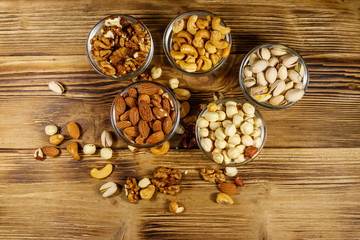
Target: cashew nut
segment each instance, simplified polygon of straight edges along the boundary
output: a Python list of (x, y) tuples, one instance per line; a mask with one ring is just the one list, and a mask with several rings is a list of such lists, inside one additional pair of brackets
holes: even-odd
[(209, 71), (207, 70), (211, 69), (212, 65), (212, 61), (210, 59), (205, 57), (206, 56), (201, 56), (200, 59), (202, 59), (204, 62), (203, 67), (202, 65), (201, 70), (205, 71)]
[(170, 51), (170, 55), (173, 59), (178, 60), (180, 60), (184, 58), (185, 56), (185, 54), (181, 52), (172, 50)]
[(173, 43), (177, 43), (180, 47), (182, 44), (186, 44), (187, 43), (185, 38), (175, 37), (172, 39)]
[(220, 21), (222, 20), (218, 17), (214, 17), (212, 21), (212, 26), (213, 30), (217, 30), (221, 32), (221, 34), (227, 35), (226, 34), (230, 33), (231, 29), (228, 27), (221, 26)]
[(200, 29), (207, 29), (209, 26), (209, 22), (207, 20), (203, 19), (201, 19), (199, 18), (196, 22), (196, 26)]
[(220, 49), (224, 49), (230, 45), (226, 40), (221, 40), (221, 32), (216, 30), (214, 31), (212, 31), (211, 34), (210, 40), (213, 45), (217, 48)]
[(176, 43), (174, 43), (173, 46), (173, 50), (178, 51), (180, 50), (180, 46)]
[(190, 63), (195, 63), (196, 60), (195, 57), (194, 57), (190, 55), (188, 55), (185, 60), (185, 62)]
[(200, 71), (201, 67), (202, 67), (204, 62), (203, 59), (199, 58), (196, 62), (197, 66), (197, 70), (195, 71)]
[(198, 49), (197, 47), (197, 50), (200, 56), (206, 55), (205, 54), (205, 49), (203, 47), (199, 47)]
[(184, 38), (186, 39), (188, 44), (191, 44), (193, 40), (193, 37), (189, 32), (185, 31), (181, 31), (175, 36), (180, 38)]
[(177, 33), (183, 30), (185, 26), (185, 22), (184, 19), (181, 18), (181, 19), (176, 20), (173, 24), (172, 31), (175, 33)]
[(223, 51), (221, 57), (224, 58), (228, 57), (230, 53), (231, 47), (231, 46), (229, 43), (228, 45)]
[(217, 49), (216, 54), (217, 55), (220, 57), (221, 57), (224, 50), (225, 49)]
[(217, 64), (219, 60), (219, 56), (215, 54), (211, 54), (210, 57), (212, 64), (215, 65)]
[(99, 179), (103, 179), (107, 177), (112, 173), (113, 169), (113, 165), (111, 164), (107, 164), (106, 166), (101, 169), (93, 168), (90, 173), (93, 178)]
[(204, 47), (204, 40), (202, 39), (209, 39), (210, 37), (210, 31), (204, 29), (202, 30), (197, 31), (194, 37), (193, 44), (196, 47)]
[(179, 64), (181, 68), (188, 72), (195, 72), (197, 68), (197, 67), (196, 63), (187, 63), (183, 60), (182, 60), (178, 62), (180, 63)]
[(212, 43), (211, 45), (211, 41), (207, 41), (205, 44), (205, 48), (208, 53), (212, 54), (216, 52), (217, 50), (217, 49)]
[(187, 44), (183, 44), (180, 49), (180, 51), (181, 53), (193, 56), (196, 58), (198, 57), (198, 53), (196, 49), (191, 45)]
[(212, 21), (212, 16), (211, 15), (207, 15), (206, 18), (207, 22), (208, 20), (209, 26)]
[(196, 22), (198, 18), (198, 16), (197, 15), (193, 15), (191, 16), (190, 16), (187, 22), (187, 31), (193, 35), (195, 35), (197, 30), (198, 30), (198, 28), (195, 23), (196, 23)]

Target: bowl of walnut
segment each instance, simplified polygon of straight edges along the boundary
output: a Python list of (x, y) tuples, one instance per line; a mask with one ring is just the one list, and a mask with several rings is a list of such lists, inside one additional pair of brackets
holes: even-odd
[(223, 65), (229, 56), (231, 47), (231, 29), (225, 25), (221, 18), (210, 12), (204, 11), (192, 11), (181, 14), (170, 22), (165, 31), (163, 37), (163, 46), (165, 54), (171, 65), (183, 73), (192, 76), (202, 76), (210, 74), (215, 71)]
[(140, 148), (150, 148), (158, 146), (167, 141), (173, 136), (179, 124), (180, 118), (180, 112), (178, 103), (174, 95), (169, 89), (158, 83), (146, 81), (132, 83), (121, 91), (115, 98), (112, 105), (110, 115), (112, 125), (115, 132), (126, 144)]
[(98, 73), (107, 78), (119, 80), (125, 80), (133, 78), (139, 75), (147, 68), (151, 61), (154, 53), (154, 48), (151, 34), (147, 27), (139, 20), (133, 17), (126, 15), (112, 15), (103, 19), (95, 25), (88, 35), (86, 48), (89, 61), (92, 66)]
[(219, 164), (228, 166), (231, 165), (233, 166), (245, 164), (256, 158), (263, 149), (266, 139), (266, 127), (263, 119), (261, 115), (252, 104), (235, 99), (222, 99), (208, 104), (199, 115), (196, 123), (195, 132), (197, 142), (200, 148), (208, 158)]

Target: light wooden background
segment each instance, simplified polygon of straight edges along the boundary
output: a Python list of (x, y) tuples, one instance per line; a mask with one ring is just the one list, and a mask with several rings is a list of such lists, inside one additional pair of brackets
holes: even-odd
[[(360, 7), (360, 1), (337, 0), (209, 1), (135, 1), (62, 1), (48, 0), (40, 1), (0, 0), (0, 239), (258, 239), (360, 239)], [(246, 184), (234, 198), (235, 204), (231, 206), (217, 205), (214, 200), (218, 188), (201, 180), (197, 170), (202, 167), (216, 167), (198, 150), (175, 149), (179, 141), (179, 136), (171, 140), (172, 148), (166, 156), (156, 156), (145, 150), (133, 154), (118, 140), (114, 146), (115, 156), (111, 161), (116, 167), (112, 175), (107, 180), (97, 180), (90, 177), (90, 168), (103, 166), (108, 162), (100, 159), (99, 154), (75, 162), (65, 151), (66, 143), (61, 145), (61, 157), (40, 162), (33, 159), (33, 151), (49, 142), (43, 128), (50, 123), (63, 127), (70, 121), (77, 121), (85, 131), (79, 142), (82, 145), (93, 142), (100, 146), (100, 134), (104, 129), (111, 130), (109, 116), (110, 106), (115, 94), (126, 84), (103, 78), (92, 69), (86, 58), (85, 42), (90, 29), (103, 17), (117, 13), (128, 14), (141, 19), (149, 28), (154, 38), (155, 53), (151, 66), (162, 66), (163, 72), (160, 82), (165, 84), (170, 77), (179, 77), (182, 86), (193, 91), (192, 104), (211, 102), (213, 91), (221, 91), (228, 97), (244, 98), (238, 83), (238, 70), (243, 57), (252, 48), (265, 42), (278, 42), (291, 46), (303, 55), (310, 71), (311, 81), (305, 97), (293, 107), (279, 111), (261, 110), (268, 128), (268, 136), (264, 151), (256, 160), (237, 169)], [(225, 66), (214, 75), (197, 79), (182, 75), (170, 66), (162, 51), (162, 34), (170, 20), (182, 12), (199, 9), (208, 10), (220, 16), (232, 29), (233, 45), (231, 55)], [(190, 173), (182, 180), (182, 192), (176, 196), (157, 194), (153, 200), (129, 205), (124, 195), (105, 200), (96, 192), (102, 184), (110, 180), (123, 184), (127, 176), (141, 177), (148, 176), (158, 166), (173, 167)], [(181, 216), (168, 213), (167, 205), (170, 200), (176, 200), (185, 206), (186, 210)], [(47, 83), (56, 80), (66, 85), (66, 94), (59, 96), (48, 90)]]

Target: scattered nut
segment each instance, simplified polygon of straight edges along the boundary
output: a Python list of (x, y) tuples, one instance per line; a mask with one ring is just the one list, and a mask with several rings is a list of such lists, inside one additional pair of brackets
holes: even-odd
[(148, 187), (151, 183), (150, 179), (146, 177), (142, 179), (141, 179), (138, 184), (138, 185), (140, 188), (144, 188)]
[(185, 129), (180, 123), (175, 131), (176, 133), (177, 134), (181, 135), (184, 134), (185, 130)]
[(220, 183), (218, 186), (221, 192), (222, 191), (224, 193), (229, 194), (227, 195), (232, 195), (236, 194), (237, 190), (237, 186), (233, 183), (227, 182), (222, 182), (224, 183)]
[(234, 203), (233, 199), (228, 195), (224, 193), (218, 193), (216, 198), (216, 202), (222, 204), (226, 204), (230, 205)]
[(64, 87), (58, 82), (53, 81), (48, 84), (49, 89), (56, 93), (61, 94), (64, 92)]
[(207, 181), (211, 183), (220, 183), (225, 181), (226, 180), (226, 176), (223, 174), (221, 170), (217, 169), (209, 169), (203, 168), (199, 170), (202, 177), (205, 181)]
[(104, 147), (105, 148), (111, 147), (113, 143), (113, 141), (112, 136), (110, 132), (106, 130), (104, 130), (101, 135), (101, 140), (102, 144)]
[(64, 135), (60, 134), (56, 134), (51, 136), (50, 135), (49, 142), (54, 145), (59, 145), (64, 139)]
[(113, 152), (111, 148), (103, 148), (100, 150), (101, 158), (104, 159), (111, 159), (112, 157)]
[(238, 171), (236, 167), (225, 167), (224, 173), (226, 173), (224, 174), (231, 177), (236, 176)]
[(156, 189), (154, 185), (148, 185), (147, 187), (140, 190), (140, 195), (141, 199), (146, 200), (150, 200), (154, 194)]
[(72, 142), (66, 146), (68, 147), (66, 148), (69, 154), (76, 160), (80, 160), (80, 157), (78, 151), (78, 143), (76, 142)]
[(160, 77), (162, 73), (162, 71), (161, 67), (156, 67), (156, 66), (152, 68), (151, 71), (151, 75), (153, 79), (161, 78)]
[(60, 150), (58, 148), (51, 146), (46, 146), (41, 149), (44, 155), (45, 154), (47, 156), (51, 157), (55, 157), (59, 155), (60, 154)]
[(80, 135), (80, 130), (78, 125), (74, 122), (69, 122), (67, 125), (67, 130), (69, 135), (74, 139), (79, 139)]
[(36, 160), (43, 160), (44, 156), (42, 150), (39, 148), (35, 150), (34, 157)]
[(104, 196), (105, 198), (113, 196), (117, 191), (118, 189), (117, 184), (113, 182), (108, 182), (104, 184), (100, 187), (99, 191), (103, 198)]
[(139, 192), (140, 188), (137, 184), (137, 180), (136, 178), (128, 177), (127, 178), (125, 186), (125, 190), (128, 200), (130, 203), (134, 203), (138, 200), (140, 196)]
[(95, 153), (96, 152), (96, 148), (95, 144), (86, 144), (83, 148), (83, 153), (87, 155), (91, 155)]
[(129, 150), (132, 152), (136, 152), (140, 149), (135, 147), (134, 147), (130, 145), (128, 145)]
[(176, 78), (172, 78), (169, 80), (169, 84), (171, 89), (175, 89), (178, 88), (179, 84), (179, 80)]
[(169, 151), (170, 147), (170, 143), (169, 141), (165, 141), (164, 143), (159, 146), (151, 148), (150, 151), (154, 154), (159, 155), (163, 155), (167, 153)]
[(93, 178), (99, 179), (103, 179), (107, 177), (112, 173), (113, 169), (113, 165), (111, 164), (107, 164), (106, 166), (101, 169), (93, 168), (90, 173)]
[(184, 207), (180, 207), (177, 202), (173, 201), (171, 201), (169, 205), (169, 208), (170, 212), (178, 214), (183, 212), (184, 211)]
[(240, 187), (244, 186), (243, 178), (242, 180), (239, 176), (238, 178), (235, 178), (234, 183), (236, 186)]
[(48, 125), (45, 127), (45, 131), (46, 135), (52, 136), (53, 135), (57, 133), (58, 129), (55, 125)]

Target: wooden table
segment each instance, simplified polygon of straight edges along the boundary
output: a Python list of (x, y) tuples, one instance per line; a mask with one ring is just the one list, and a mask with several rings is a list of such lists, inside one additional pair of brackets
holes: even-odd
[[(248, 1), (118, 1), (29, 1), (1, 0), (0, 5), (0, 130), (0, 180), (0, 239), (257, 239), (360, 239), (360, 234), (360, 51), (360, 2), (355, 0)], [(227, 97), (245, 98), (238, 84), (238, 71), (243, 57), (251, 48), (266, 42), (280, 42), (299, 51), (308, 65), (311, 77), (310, 85), (303, 99), (291, 108), (278, 111), (260, 109), (266, 121), (268, 132), (265, 148), (256, 160), (237, 168), (246, 185), (234, 197), (235, 204), (230, 206), (220, 205), (213, 200), (218, 192), (217, 186), (201, 181), (198, 168), (216, 166), (205, 157), (199, 149), (176, 149), (180, 136), (171, 140), (172, 149), (165, 156), (156, 156), (145, 150), (133, 153), (118, 139), (113, 147), (115, 156), (110, 161), (115, 167), (113, 174), (105, 180), (92, 179), (89, 173), (92, 168), (104, 166), (108, 161), (101, 159), (99, 155), (83, 156), (81, 161), (74, 161), (66, 151), (66, 142), (60, 146), (62, 153), (60, 157), (37, 161), (33, 159), (34, 150), (49, 143), (43, 127), (51, 123), (63, 127), (70, 121), (77, 121), (85, 132), (79, 144), (94, 143), (100, 146), (100, 135), (103, 130), (111, 130), (109, 112), (113, 97), (127, 84), (106, 79), (95, 72), (87, 60), (85, 46), (87, 35), (93, 26), (103, 17), (116, 13), (128, 14), (141, 19), (149, 28), (154, 38), (155, 53), (151, 66), (161, 66), (164, 72), (158, 82), (166, 84), (170, 76), (179, 78), (182, 86), (192, 90), (191, 104), (195, 105), (212, 101), (213, 91), (220, 91)], [(171, 67), (162, 50), (162, 34), (170, 20), (182, 12), (203, 8), (218, 15), (232, 28), (233, 45), (231, 55), (225, 66), (214, 75), (197, 79), (183, 75)], [(151, 201), (139, 201), (137, 205), (128, 203), (124, 194), (106, 200), (99, 195), (98, 188), (107, 181), (114, 181), (122, 185), (127, 176), (138, 177), (149, 176), (159, 166), (172, 167), (188, 173), (181, 182), (182, 192), (175, 196), (159, 194)], [(168, 212), (167, 206), (170, 200), (176, 200), (187, 208), (184, 213), (177, 215)], [(65, 95), (57, 95), (50, 91), (47, 85), (51, 81), (59, 81), (67, 87)]]

